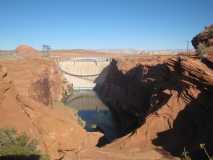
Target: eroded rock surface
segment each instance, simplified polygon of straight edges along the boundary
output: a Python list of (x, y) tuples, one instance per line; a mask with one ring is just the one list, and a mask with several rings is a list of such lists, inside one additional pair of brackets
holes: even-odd
[(199, 144), (205, 143), (209, 153), (213, 153), (213, 127), (211, 126), (213, 109), (212, 103), (213, 91), (213, 63), (211, 55), (201, 61), (195, 57), (179, 56), (139, 56), (135, 57), (127, 56), (114, 59), (109, 67), (110, 71), (104, 83), (97, 86), (96, 91), (98, 95), (112, 111), (117, 121), (117, 125), (120, 130), (120, 137), (101, 148), (97, 148), (96, 144), (101, 141), (102, 134), (96, 133), (88, 133), (78, 124), (74, 113), (67, 108), (49, 107), (46, 105), (51, 105), (53, 101), (57, 101), (62, 98), (63, 90), (63, 79), (54, 62), (43, 58), (29, 58), (16, 61), (2, 61), (0, 65), (0, 127), (10, 127), (15, 128), (20, 132), (25, 132), (31, 137), (38, 139), (40, 148), (51, 156), (51, 159), (77, 159), (123, 160), (127, 159), (150, 160), (156, 160), (175, 159), (174, 156), (180, 156), (184, 147), (196, 158), (200, 159), (201, 152)]
[(213, 140), (212, 138), (213, 128), (211, 124), (213, 111), (212, 109), (213, 85), (213, 70), (207, 65), (202, 62), (198, 59), (184, 56), (180, 57), (166, 57), (158, 58), (154, 56), (146, 56), (139, 61), (134, 59), (124, 60), (122, 59), (113, 61), (111, 65), (111, 72), (103, 86), (99, 86), (95, 89), (99, 95), (110, 108), (113, 112), (118, 121), (118, 127), (120, 127), (121, 135), (127, 135), (106, 146), (106, 148), (128, 151), (134, 148), (140, 148), (159, 147), (174, 155), (180, 155), (185, 147), (188, 151), (194, 155), (200, 152), (199, 144), (204, 143), (208, 146), (209, 151), (212, 153)]
[(16, 50), (15, 49), (17, 55), (24, 58), (36, 58), (40, 57), (40, 56), (37, 50), (31, 47), (32, 46), (25, 45), (21, 45), (17, 47)]
[(192, 44), (196, 49), (198, 45), (200, 43), (201, 43), (205, 44), (207, 48), (208, 47), (213, 47), (213, 24), (211, 25), (210, 25), (206, 27), (205, 27), (204, 31), (203, 31), (197, 35), (192, 39)]
[[(0, 64), (0, 128), (15, 128), (19, 132), (25, 132), (31, 137), (37, 139), (39, 143), (39, 147), (46, 153), (50, 155), (52, 159), (59, 159), (64, 156), (65, 152), (74, 152), (88, 147), (95, 146), (101, 134), (97, 133), (88, 134), (78, 123), (75, 115), (69, 108), (61, 107), (47, 107), (45, 103), (50, 103), (49, 95), (51, 95), (57, 99), (60, 94), (53, 87), (59, 87), (57, 80), (59, 75), (54, 74), (55, 71), (50, 62), (39, 60), (30, 60), (26, 61), (24, 60), (20, 62), (5, 62)], [(50, 72), (47, 66), (51, 67)], [(48, 83), (48, 87), (46, 87), (46, 83)], [(43, 90), (49, 90), (47, 91), (41, 91)], [(43, 94), (47, 92), (49, 94)], [(36, 95), (35, 97), (31, 95)]]
[(63, 88), (63, 78), (57, 67), (55, 63), (49, 60), (39, 58), (35, 59), (27, 58), (29, 59), (25, 59), (14, 61), (1, 61), (0, 64), (4, 66), (7, 70), (19, 94), (25, 97), (29, 97), (33, 99), (46, 105), (50, 105), (54, 101), (59, 101), (62, 97), (64, 91)]

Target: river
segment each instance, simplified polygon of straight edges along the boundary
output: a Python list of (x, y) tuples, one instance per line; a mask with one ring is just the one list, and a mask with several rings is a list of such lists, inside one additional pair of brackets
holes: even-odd
[(65, 104), (75, 110), (76, 110), (79, 117), (81, 119), (85, 122), (84, 127), (87, 131), (91, 132), (96, 131), (100, 131), (104, 133), (105, 138), (106, 138), (110, 141), (115, 138), (116, 138), (117, 134), (117, 132), (115, 124), (111, 113), (107, 106), (103, 103), (102, 102), (95, 92), (91, 90), (74, 90), (71, 96), (66, 100)]

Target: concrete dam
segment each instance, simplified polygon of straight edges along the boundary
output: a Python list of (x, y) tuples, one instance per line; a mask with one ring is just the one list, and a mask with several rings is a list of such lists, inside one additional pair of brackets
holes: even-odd
[(96, 84), (101, 83), (104, 81), (107, 74), (107, 67), (111, 62), (111, 58), (103, 57), (86, 57), (70, 58), (54, 57), (54, 59), (57, 63), (60, 69), (69, 83), (73, 85), (73, 89), (76, 90), (91, 90), (94, 88)]

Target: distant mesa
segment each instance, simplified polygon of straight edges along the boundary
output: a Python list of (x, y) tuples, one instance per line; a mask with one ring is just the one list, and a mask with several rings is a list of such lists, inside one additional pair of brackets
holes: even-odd
[(16, 53), (18, 56), (25, 57), (39, 57), (39, 55), (38, 51), (30, 46), (26, 45), (21, 45), (16, 48)]
[(208, 47), (213, 47), (213, 24), (210, 25), (206, 27), (205, 28), (202, 32), (195, 36), (192, 40), (192, 45), (195, 47), (193, 48), (197, 48), (198, 44), (201, 43), (205, 44), (207, 48)]

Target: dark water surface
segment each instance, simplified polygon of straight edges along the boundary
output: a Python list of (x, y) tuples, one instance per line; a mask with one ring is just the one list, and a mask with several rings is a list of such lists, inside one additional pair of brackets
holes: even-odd
[(85, 121), (85, 129), (90, 132), (95, 131), (99, 131), (103, 132), (105, 136), (108, 140), (112, 140), (113, 139), (117, 136), (117, 132), (113, 118), (111, 113), (107, 106), (106, 107), (98, 97), (94, 91), (90, 90), (85, 90), (87, 91), (74, 91), (72, 95), (67, 99), (66, 104), (72, 108), (77, 111), (79, 117), (84, 121)]

